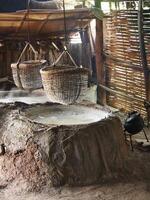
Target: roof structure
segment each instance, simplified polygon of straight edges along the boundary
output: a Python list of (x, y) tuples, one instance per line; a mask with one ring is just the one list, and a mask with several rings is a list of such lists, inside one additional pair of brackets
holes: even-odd
[[(23, 10), (25, 11), (20, 11), (12, 13), (0, 13), (0, 39), (3, 40), (15, 39), (18, 40), (24, 40), (30, 36), (30, 39), (38, 40), (47, 37), (47, 38), (62, 37), (64, 36), (64, 17), (63, 10)], [(92, 13), (89, 9), (85, 8), (82, 9), (66, 10), (67, 32), (72, 33), (84, 28), (89, 24), (90, 20), (94, 18), (94, 17)]]

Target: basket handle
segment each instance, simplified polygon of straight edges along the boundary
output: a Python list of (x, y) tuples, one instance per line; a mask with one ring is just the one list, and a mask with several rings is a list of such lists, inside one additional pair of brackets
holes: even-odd
[(65, 54), (67, 54), (69, 57), (71, 61), (76, 68), (80, 68), (79, 67), (74, 60), (66, 48), (65, 49), (58, 58), (53, 64), (53, 66), (54, 66), (59, 63), (59, 62), (64, 55)]
[(21, 59), (25, 52), (28, 47), (32, 50), (35, 55), (35, 60), (38, 56), (38, 53), (30, 43), (26, 42), (26, 44), (19, 57), (17, 61), (17, 63), (18, 65), (21, 61)]
[(21, 60), (21, 59), (25, 52), (28, 47), (31, 48), (31, 49), (35, 55), (35, 60), (38, 56), (38, 53), (31, 44), (27, 42), (19, 57), (16, 64), (17, 74), (19, 86), (21, 89), (24, 89), (22, 85), (21, 79), (19, 71), (19, 67)]

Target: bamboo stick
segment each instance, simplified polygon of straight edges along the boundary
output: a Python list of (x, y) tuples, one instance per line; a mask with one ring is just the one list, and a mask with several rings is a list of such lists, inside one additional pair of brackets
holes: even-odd
[(144, 100), (143, 99), (137, 98), (130, 95), (128, 95), (122, 92), (116, 91), (103, 85), (99, 84), (99, 86), (108, 92), (112, 93), (113, 94), (117, 94), (123, 96), (123, 97), (138, 101), (138, 102), (142, 102), (143, 104)]

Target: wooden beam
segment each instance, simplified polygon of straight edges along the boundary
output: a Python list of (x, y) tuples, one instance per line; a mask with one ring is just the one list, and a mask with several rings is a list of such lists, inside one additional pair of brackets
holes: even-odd
[(105, 85), (104, 69), (103, 56), (103, 21), (97, 19), (96, 22), (96, 42), (95, 46), (96, 56), (96, 63), (97, 79), (98, 87), (97, 92), (97, 103), (102, 104), (100, 105), (105, 105), (106, 103), (106, 94), (104, 89), (100, 87), (99, 88), (99, 84), (104, 85)]
[[(24, 22), (43, 22), (44, 24), (45, 20), (47, 22), (61, 21), (65, 20), (62, 18), (54, 19), (50, 19), (46, 17), (45, 19), (39, 19), (41, 18), (37, 19), (33, 19), (29, 18), (30, 19), (24, 19), (23, 23)], [(79, 20), (77, 21), (83, 20), (87, 21), (95, 18), (93, 17), (81, 17), (83, 16), (79, 17), (81, 16), (77, 17), (75, 16), (73, 17), (69, 17), (66, 19), (70, 21), (75, 20)], [(3, 22), (9, 22), (7, 23), (11, 22), (15, 22), (19, 23), (20, 22), (22, 23), (23, 18), (17, 19), (9, 18), (5, 18), (7, 19), (0, 19), (1, 24)], [(52, 14), (50, 13), (48, 17)]]

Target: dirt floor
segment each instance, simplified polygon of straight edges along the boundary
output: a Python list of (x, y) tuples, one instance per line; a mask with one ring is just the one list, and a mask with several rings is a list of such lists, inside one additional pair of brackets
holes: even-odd
[(108, 184), (101, 186), (96, 186), (77, 188), (66, 188), (68, 187), (57, 189), (58, 190), (53, 189), (50, 191), (39, 193), (30, 193), (26, 194), (22, 193), (17, 193), (17, 191), (11, 190), (11, 188), (7, 189), (0, 193), (0, 200), (52, 200), (59, 200), (57, 199), (66, 200), (149, 200), (150, 198), (150, 187), (149, 183), (138, 182), (134, 182), (132, 183), (122, 183), (107, 185)]
[[(26, 183), (14, 182), (5, 188), (0, 188), (0, 200), (56, 200), (60, 199), (61, 200), (150, 200), (150, 175), (149, 171), (150, 167), (150, 151), (144, 151), (137, 149), (137, 145), (135, 144), (134, 152), (130, 151), (129, 152), (128, 165), (129, 169), (127, 171), (128, 175), (124, 178), (113, 182), (106, 182), (100, 185), (91, 186), (85, 187), (67, 187), (67, 186), (60, 188), (51, 188), (47, 186), (40, 192), (24, 192), (26, 187)], [(144, 135), (141, 133), (134, 137), (134, 140), (141, 141), (145, 141)], [(145, 128), (146, 132), (150, 140), (150, 129)], [(130, 150), (129, 144), (128, 145)]]
[[(24, 192), (23, 184), (22, 182), (20, 188), (20, 182), (11, 184), (6, 188), (0, 188), (0, 200), (57, 200), (112, 200), (150, 200), (150, 175), (149, 171), (150, 167), (150, 155), (149, 157), (150, 152), (142, 152), (134, 148), (134, 152), (130, 152), (129, 158), (129, 162), (131, 166), (131, 170), (130, 173), (131, 177), (127, 176), (124, 180), (119, 180), (112, 182), (106, 182), (100, 185), (89, 186), (83, 187), (67, 187), (67, 186), (59, 188), (51, 188), (47, 186), (43, 189), (43, 191), (39, 193), (34, 192)], [(26, 183), (24, 183), (25, 189), (26, 187)], [(141, 135), (136, 137), (142, 137)]]

